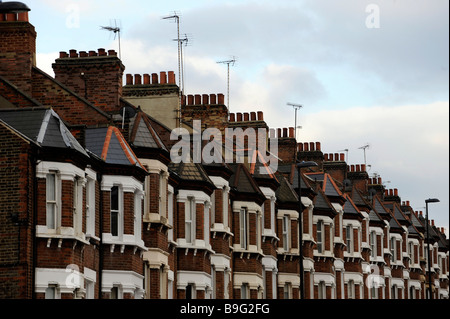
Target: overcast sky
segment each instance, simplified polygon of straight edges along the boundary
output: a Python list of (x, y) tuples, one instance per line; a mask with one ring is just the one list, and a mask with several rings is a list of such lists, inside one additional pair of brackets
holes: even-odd
[(323, 153), (335, 153), (348, 148), (348, 164), (364, 164), (364, 151), (358, 148), (368, 144), (366, 156), (370, 177), (377, 173), (389, 188), (397, 188), (402, 201), (409, 200), (415, 210), (425, 212), (425, 199), (436, 196), (442, 202), (429, 205), (429, 216), (441, 227), (449, 228), (449, 2), (445, 0), (299, 0), (255, 1), (173, 0), (155, 1), (133, 0), (23, 0), (31, 7), (30, 19), (38, 34), (37, 47), (37, 63), (40, 68), (53, 76), (51, 65), (62, 51), (77, 50), (118, 49), (118, 41), (114, 34), (101, 30), (100, 26), (119, 26), (121, 30), (121, 56), (127, 73), (157, 73), (161, 71), (176, 71), (178, 81), (177, 47), (177, 26), (173, 21), (161, 19), (175, 13), (179, 15), (181, 37), (188, 36), (188, 44), (185, 48), (185, 93), (190, 94), (227, 93), (227, 65), (216, 62), (236, 59), (236, 63), (230, 67), (230, 112), (264, 111), (266, 123), (273, 128), (294, 126), (294, 110), (287, 102), (304, 105), (297, 114), (299, 140), (303, 142), (321, 142)]

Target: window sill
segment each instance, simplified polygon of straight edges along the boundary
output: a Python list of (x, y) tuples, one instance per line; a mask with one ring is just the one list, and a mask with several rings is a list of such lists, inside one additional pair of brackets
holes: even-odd
[(225, 238), (225, 235), (234, 236), (229, 227), (225, 227), (223, 224), (219, 223), (214, 223), (212, 229), (211, 227), (210, 231), (213, 235), (213, 238), (216, 238), (217, 234), (217, 233), (224, 238)]
[(103, 233), (102, 236), (102, 242), (103, 244), (112, 245), (111, 250), (113, 251), (116, 245), (121, 247), (121, 252), (125, 251), (124, 250), (125, 246), (134, 246), (135, 250), (139, 249), (143, 251), (147, 251), (148, 249), (145, 245), (143, 241), (144, 240), (140, 240), (136, 241), (134, 235), (126, 235), (118, 236), (116, 237), (111, 235), (111, 233)]
[(172, 230), (173, 226), (169, 224), (169, 222), (167, 218), (157, 213), (149, 213), (144, 216), (143, 221), (144, 223), (155, 224), (160, 224)]
[(83, 233), (79, 236), (75, 235), (73, 227), (60, 227), (56, 229), (48, 229), (47, 226), (37, 225), (36, 228), (36, 238), (47, 238), (48, 240), (47, 247), (51, 247), (50, 246), (52, 239), (58, 240), (58, 247), (61, 248), (62, 242), (64, 239), (69, 240), (75, 240), (83, 243), (88, 245), (91, 243), (85, 238), (85, 234)]
[(196, 255), (196, 251), (199, 250), (205, 250), (213, 254), (215, 253), (210, 244), (206, 244), (204, 240), (195, 240), (194, 243), (187, 243), (184, 238), (178, 238), (176, 242), (177, 247), (175, 248), (180, 249), (185, 249), (187, 254), (189, 250), (194, 250), (194, 255)]

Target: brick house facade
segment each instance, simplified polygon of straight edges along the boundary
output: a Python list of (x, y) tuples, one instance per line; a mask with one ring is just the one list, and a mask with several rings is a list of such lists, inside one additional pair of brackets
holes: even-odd
[[(0, 298), (123, 299), (241, 298), (296, 299), (300, 297), (300, 261), (304, 268), (303, 285), (306, 299), (425, 299), (427, 288), (431, 284), (434, 299), (448, 299), (449, 252), (444, 230), (431, 222), (429, 226), (430, 243), (426, 241), (426, 222), (421, 213), (413, 210), (407, 201), (402, 201), (397, 190), (385, 189), (380, 177), (369, 177), (365, 165), (348, 165), (343, 154), (323, 154), (320, 142), (297, 142), (293, 128), (269, 128), (261, 111), (229, 114), (223, 94), (180, 95), (173, 71), (123, 76), (125, 68), (114, 50), (63, 51), (53, 65), (55, 79), (36, 67), (36, 33), (28, 18), (28, 6), (15, 2), (20, 12), (0, 10), (0, 222)], [(179, 126), (191, 136), (196, 133), (195, 120), (201, 120), (200, 132), (217, 127), (222, 134), (228, 128), (263, 129), (269, 138), (277, 138), (281, 162), (276, 173), (265, 166), (263, 160), (254, 164), (249, 160), (257, 157), (254, 144), (246, 143), (243, 163), (174, 163), (170, 152), (177, 141), (170, 138), (172, 129)], [(319, 166), (298, 175), (295, 163), (303, 160), (316, 162)], [(428, 283), (427, 248), (431, 254), (432, 282)], [(270, 174), (259, 174), (261, 164)], [(232, 143), (235, 155), (240, 147)], [(299, 180), (302, 194), (298, 199)], [(176, 118), (180, 107), (181, 119)]]

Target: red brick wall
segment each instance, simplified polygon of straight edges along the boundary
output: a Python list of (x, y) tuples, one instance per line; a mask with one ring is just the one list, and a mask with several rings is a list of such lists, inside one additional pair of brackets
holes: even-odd
[(124, 68), (120, 60), (115, 52), (111, 51), (110, 55), (100, 56), (100, 49), (96, 56), (80, 57), (77, 52), (75, 57), (63, 58), (56, 59), (53, 67), (55, 74), (55, 79), (65, 85), (76, 93), (104, 111), (118, 111), (120, 107), (119, 99), (122, 95), (122, 80)]
[(6, 78), (21, 90), (30, 95), (32, 83), (31, 78), (31, 70), (33, 65), (35, 65), (36, 45), (36, 34), (34, 26), (27, 22), (21, 22), (0, 22), (0, 74)]
[(60, 85), (51, 78), (50, 78), (33, 68), (32, 81), (33, 79), (32, 96), (42, 104), (52, 106), (61, 117), (71, 125), (86, 125), (109, 124), (109, 117), (100, 111), (90, 106), (77, 96)]
[[(32, 196), (33, 192), (33, 179), (34, 169), (29, 160), (28, 153), (31, 146), (0, 123), (0, 243), (0, 299), (11, 298), (32, 298), (32, 283), (29, 275), (32, 271), (32, 243), (31, 236), (32, 232), (33, 208)], [(13, 222), (10, 213), (17, 213), (20, 225)]]

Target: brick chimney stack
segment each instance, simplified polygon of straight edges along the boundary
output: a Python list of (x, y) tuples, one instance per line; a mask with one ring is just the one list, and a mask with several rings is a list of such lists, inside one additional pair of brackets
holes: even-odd
[(28, 14), (30, 10), (24, 3), (15, 2), (0, 2), (0, 76), (4, 77), (24, 92), (31, 96), (32, 90), (32, 84), (31, 75), (32, 69), (36, 64), (36, 32), (34, 26), (29, 23)]
[(107, 50), (101, 48), (96, 51), (78, 51), (73, 49), (68, 52), (60, 52), (60, 56), (52, 66), (55, 73), (55, 79), (61, 82), (76, 93), (104, 111), (113, 113), (119, 111), (120, 107), (120, 98), (122, 95), (122, 87), (123, 75), (125, 68), (121, 61), (114, 50)]

